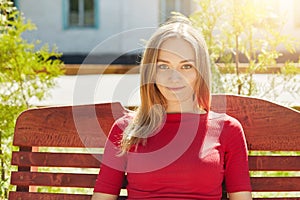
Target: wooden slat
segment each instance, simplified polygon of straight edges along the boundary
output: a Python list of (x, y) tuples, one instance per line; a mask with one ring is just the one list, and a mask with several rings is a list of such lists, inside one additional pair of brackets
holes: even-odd
[(81, 174), (61, 173), (57, 173), (35, 172), (12, 172), (11, 177), (11, 184), (15, 185), (26, 186), (47, 186), (68, 187), (93, 188), (97, 177), (97, 174)]
[(107, 104), (103, 104), (79, 106), (71, 106), (50, 108), (34, 109), (28, 110), (24, 112), (18, 117), (15, 129), (13, 145), (17, 146), (42, 146), (65, 147), (103, 147), (106, 139), (105, 134), (106, 136), (115, 120), (124, 115), (126, 111), (119, 103)]
[(91, 199), (91, 195), (71, 194), (61, 194), (43, 193), (33, 193), (15, 192), (10, 192), (9, 195), (9, 200), (89, 200)]
[[(92, 168), (99, 168), (102, 154), (90, 154), (68, 153), (57, 153), (35, 152), (13, 152), (12, 157), (12, 165), (15, 165), (23, 167), (37, 166), (46, 167), (69, 167)], [(300, 157), (296, 156), (249, 156), (249, 169), (253, 171), (300, 171)]]
[[(44, 193), (32, 193), (14, 192), (10, 192), (9, 195), (9, 200), (50, 200), (89, 200), (91, 199), (91, 195), (75, 194), (62, 194)], [(124, 200), (127, 198), (123, 196), (121, 196), (117, 199), (120, 200)]]
[(251, 183), (253, 191), (260, 192), (291, 192), (300, 191), (300, 177), (251, 177)]
[(243, 126), (246, 136), (249, 150), (270, 151), (300, 151), (300, 112), (261, 99), (250, 97), (243, 97), (235, 95), (214, 95), (212, 99), (212, 110), (219, 112), (224, 112), (238, 119)]
[[(23, 187), (30, 186), (43, 186), (66, 187), (70, 187), (89, 188), (93, 188), (97, 177), (97, 174), (82, 174), (66, 173), (62, 173), (40, 172), (12, 172), (11, 177), (11, 184)], [(127, 177), (125, 176), (122, 184), (122, 188), (125, 189), (128, 183), (127, 181)]]
[(91, 168), (99, 168), (100, 166), (100, 162), (102, 159), (102, 154), (90, 154), (68, 153), (56, 153), (36, 152), (13, 152), (12, 157), (12, 163), (10, 164), (25, 167), (35, 166), (48, 167), (70, 167)]
[[(51, 174), (53, 173), (27, 172), (12, 172), (12, 185), (29, 186), (29, 185), (36, 186), (44, 186), (67, 187), (76, 187), (93, 188), (96, 178), (97, 174), (73, 174), (59, 173)], [(289, 192), (300, 191), (300, 177), (251, 177), (251, 182), (253, 191), (260, 192)]]
[[(14, 199), (21, 200), (89, 200), (91, 199), (91, 195), (73, 194), (63, 194), (43, 193), (30, 193), (14, 192), (10, 192), (9, 199), (10, 200), (16, 200)], [(300, 200), (300, 198), (294, 197), (279, 197), (277, 198), (273, 197), (271, 198), (253, 198), (253, 200), (296, 200)], [(122, 196), (121, 196), (117, 199), (120, 200), (124, 200), (128, 197)], [(228, 198), (222, 198), (222, 200), (228, 200)]]
[(300, 171), (300, 157), (298, 156), (249, 156), (249, 169), (253, 171)]

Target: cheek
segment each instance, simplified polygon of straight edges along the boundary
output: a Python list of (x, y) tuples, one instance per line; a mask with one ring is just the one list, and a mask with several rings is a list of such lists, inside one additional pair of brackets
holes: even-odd
[(165, 85), (166, 84), (168, 79), (167, 78), (167, 74), (162, 72), (160, 72), (156, 74), (156, 76), (155, 81), (157, 85)]
[(188, 73), (184, 74), (184, 77), (187, 84), (189, 84), (193, 89), (197, 81), (198, 77), (196, 72), (191, 72), (193, 73)]
[(157, 73), (155, 77), (155, 81), (158, 85), (162, 80), (162, 77), (160, 73)]
[(163, 85), (165, 85), (164, 80), (165, 80), (164, 76), (163, 76), (159, 73), (158, 73), (155, 78), (155, 82), (156, 86), (160, 92), (164, 92), (162, 91), (163, 89)]

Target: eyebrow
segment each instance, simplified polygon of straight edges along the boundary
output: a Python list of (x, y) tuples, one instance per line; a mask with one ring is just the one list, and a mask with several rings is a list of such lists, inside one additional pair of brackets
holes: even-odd
[[(180, 61), (180, 63), (191, 62), (195, 62), (195, 60), (191, 59), (188, 59)], [(171, 63), (169, 61), (161, 59), (158, 59), (157, 62), (162, 62)]]

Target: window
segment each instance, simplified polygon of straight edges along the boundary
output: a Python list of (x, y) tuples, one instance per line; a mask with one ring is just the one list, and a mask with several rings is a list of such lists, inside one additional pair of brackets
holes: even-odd
[(176, 11), (174, 12), (179, 12), (187, 16), (191, 14), (191, 1), (183, 0), (161, 0), (160, 7), (160, 23), (162, 23), (170, 16), (171, 12)]
[(97, 21), (96, 12), (96, 6), (97, 8), (96, 2), (99, 0), (67, 0), (67, 4), (65, 6), (65, 10), (67, 14), (65, 18), (66, 21), (65, 24), (67, 28), (82, 27), (96, 27), (96, 19)]

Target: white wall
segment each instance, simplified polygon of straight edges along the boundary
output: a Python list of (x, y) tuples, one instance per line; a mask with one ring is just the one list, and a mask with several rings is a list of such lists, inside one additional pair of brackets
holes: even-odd
[[(81, 53), (85, 54), (91, 52), (94, 48), (94, 53), (116, 53), (125, 52), (129, 49), (134, 49), (139, 48), (139, 39), (147, 39), (151, 32), (151, 29), (143, 29), (145, 27), (157, 27), (158, 21), (158, 0), (103, 0), (99, 0), (99, 23), (98, 28), (78, 29), (64, 29), (63, 24), (63, 0), (19, 0), (17, 4), (19, 8), (24, 14), (26, 18), (31, 20), (37, 26), (38, 30), (25, 33), (24, 37), (30, 40), (34, 39), (38, 39), (45, 43), (52, 45), (57, 44), (59, 52), (70, 53)], [(142, 30), (132, 31), (136, 28), (142, 28)], [(132, 30), (128, 32), (122, 33), (129, 30)]]
[[(89, 53), (104, 54), (116, 53), (121, 54), (141, 48), (143, 44), (141, 40), (149, 37), (153, 30), (159, 23), (159, 7), (160, 0), (99, 0), (99, 24), (97, 29), (64, 29), (63, 24), (63, 0), (17, 0), (18, 6), (27, 19), (31, 19), (37, 26), (38, 30), (23, 34), (26, 39), (38, 39), (45, 43), (49, 43), (51, 47), (55, 43), (58, 47), (58, 51), (67, 54), (85, 54)], [(300, 42), (300, 28), (294, 27), (294, 1), (300, 1), (300, 0), (279, 0), (279, 4), (280, 16), (286, 20), (286, 24), (282, 30), (282, 34), (288, 34), (294, 37)]]

